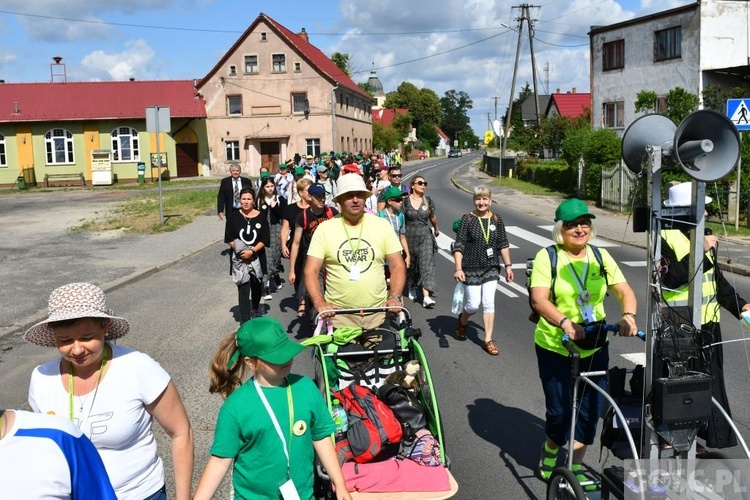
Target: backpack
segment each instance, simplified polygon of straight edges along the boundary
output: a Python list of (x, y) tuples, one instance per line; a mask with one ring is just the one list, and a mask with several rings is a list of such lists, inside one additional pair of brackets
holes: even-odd
[[(545, 248), (548, 254), (550, 261), (551, 284), (550, 288), (551, 300), (553, 304), (557, 305), (556, 298), (555, 285), (557, 274), (557, 245), (550, 245)], [(532, 323), (538, 323), (540, 316), (533, 306), (531, 296), (530, 278), (533, 266), (533, 258), (529, 258), (526, 265), (527, 283), (526, 285), (528, 294), (529, 305), (531, 312), (528, 318)], [(605, 287), (608, 287), (608, 276), (603, 261), (601, 253), (597, 246), (588, 243), (588, 245), (592, 250), (596, 260), (600, 267), (600, 270), (605, 280)]]
[(362, 463), (368, 462), (377, 457), (378, 459), (389, 458), (397, 454), (403, 434), (401, 424), (387, 405), (377, 398), (373, 391), (366, 387), (354, 383), (342, 389), (333, 393), (333, 397), (341, 402), (347, 413), (349, 425), (346, 435), (349, 448), (355, 462)]
[[(330, 206), (327, 205), (324, 207), (326, 219), (330, 219), (334, 217), (334, 215)], [(303, 224), (302, 229), (305, 230), (308, 228), (307, 212), (307, 208), (302, 212), (303, 216)]]

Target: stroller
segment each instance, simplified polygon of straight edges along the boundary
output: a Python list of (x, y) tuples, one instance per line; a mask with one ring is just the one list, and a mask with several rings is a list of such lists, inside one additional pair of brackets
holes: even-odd
[[(375, 308), (337, 310), (336, 314), (354, 314), (391, 313), (403, 311), (406, 318), (406, 326), (400, 330), (381, 327), (369, 330), (358, 328), (339, 328), (334, 331), (328, 322), (318, 315), (316, 319), (317, 328), (313, 337), (302, 343), (314, 346), (314, 379), (327, 403), (329, 411), (333, 410), (334, 392), (356, 383), (377, 392), (391, 374), (389, 381), (403, 373), (407, 364), (418, 363), (420, 370), (415, 373), (411, 391), (421, 408), (426, 429), (411, 433), (408, 424), (404, 424), (404, 438), (396, 455), (383, 458), (380, 454), (370, 463), (345, 462), (343, 466), (348, 488), (354, 498), (395, 498), (438, 499), (449, 498), (457, 492), (458, 486), (449, 470), (450, 462), (446, 454), (443, 427), (429, 367), (424, 351), (418, 341), (421, 331), (412, 327), (409, 311), (401, 307), (381, 307)], [(407, 440), (430, 434), (437, 444), (432, 450), (434, 463), (442, 464), (435, 466), (422, 466), (406, 457), (403, 451), (413, 449), (414, 443)], [(317, 498), (335, 498), (330, 481), (323, 467), (318, 463), (316, 467), (315, 489)], [(338, 437), (337, 452), (343, 438)], [(407, 489), (418, 484), (419, 490)], [(384, 479), (384, 475), (399, 476)], [(340, 462), (344, 458), (339, 451)]]

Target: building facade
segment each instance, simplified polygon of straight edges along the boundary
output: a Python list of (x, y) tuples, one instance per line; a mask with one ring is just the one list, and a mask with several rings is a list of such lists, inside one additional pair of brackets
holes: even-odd
[(367, 151), (372, 149), (372, 107), (374, 100), (360, 88), (320, 50), (310, 43), (304, 28), (298, 33), (293, 33), (262, 12), (197, 86), (205, 101), (210, 160), (212, 175), (225, 175), (232, 165), (239, 165), (247, 175), (256, 175), (262, 165), (276, 172), (279, 164), (292, 158), (295, 154), (315, 156), (324, 151)]

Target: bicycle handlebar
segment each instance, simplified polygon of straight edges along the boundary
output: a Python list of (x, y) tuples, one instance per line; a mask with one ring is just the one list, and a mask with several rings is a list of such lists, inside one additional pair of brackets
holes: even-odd
[[(619, 332), (620, 326), (617, 324), (592, 324), (584, 326), (584, 331), (586, 334), (593, 333), (601, 329), (607, 332), (611, 332), (615, 333)], [(644, 341), (646, 340), (644, 332), (639, 330), (636, 334), (637, 337)], [(570, 340), (569, 335), (567, 340)]]

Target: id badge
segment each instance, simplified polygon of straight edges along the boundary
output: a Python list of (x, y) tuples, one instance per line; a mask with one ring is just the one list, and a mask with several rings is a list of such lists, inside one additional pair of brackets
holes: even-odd
[(360, 277), (360, 270), (357, 264), (353, 264), (350, 270), (349, 277), (349, 281), (359, 281)]
[(494, 255), (494, 251), (492, 247), (486, 249), (486, 251), (487, 257), (491, 259)]
[(283, 483), (279, 488), (281, 495), (284, 500), (300, 500), (300, 497), (292, 480), (290, 479)]
[(593, 305), (587, 305), (581, 308), (581, 312), (585, 323), (591, 323), (597, 321), (594, 311)]

